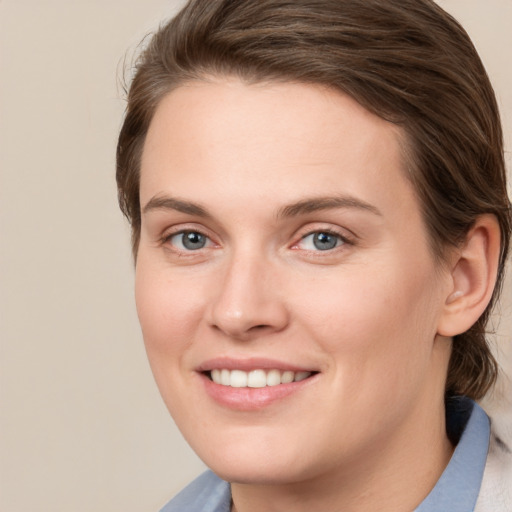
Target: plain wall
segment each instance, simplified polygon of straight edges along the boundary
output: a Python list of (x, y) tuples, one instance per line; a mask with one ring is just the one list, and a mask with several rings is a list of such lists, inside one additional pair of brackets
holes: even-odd
[[(0, 458), (0, 511), (5, 512), (116, 512), (155, 511), (203, 467), (181, 438), (158, 395), (145, 356), (133, 301), (133, 276), (128, 229), (117, 208), (114, 174), (114, 150), (124, 108), (123, 93), (118, 83), (127, 49), (129, 62), (140, 39), (161, 20), (170, 16), (183, 2), (170, 0), (0, 0)], [(511, 0), (446, 0), (439, 2), (464, 24), (480, 52), (497, 91), (506, 130), (507, 159), (510, 169), (512, 141), (512, 30), (512, 4)], [(505, 286), (504, 316), (498, 336), (502, 361), (511, 367), (512, 293), (510, 278)], [(488, 403), (488, 410), (500, 412), (508, 402)]]

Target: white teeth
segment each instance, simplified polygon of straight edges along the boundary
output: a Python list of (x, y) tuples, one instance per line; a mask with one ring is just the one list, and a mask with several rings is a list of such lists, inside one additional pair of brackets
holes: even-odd
[(281, 377), (281, 383), (285, 384), (286, 383), (290, 383), (294, 381), (294, 372), (290, 371), (284, 371)]
[(211, 373), (212, 380), (215, 382), (220, 382), (221, 380), (221, 370), (217, 369), (213, 369)]
[(248, 373), (240, 370), (233, 370), (232, 372), (231, 370), (230, 381), (230, 386), (239, 388), (243, 387), (247, 387)]
[(259, 388), (302, 381), (312, 375), (312, 372), (306, 371), (295, 372), (291, 371), (282, 371), (275, 369), (268, 370), (258, 369), (247, 372), (241, 370), (213, 369), (210, 373), (213, 382), (226, 386), (240, 388), (244, 387)]
[(266, 386), (266, 373), (262, 370), (255, 370), (248, 373), (247, 386), (253, 388), (261, 388)]
[(266, 382), (267, 386), (273, 386), (281, 384), (281, 372), (278, 370), (271, 370), (267, 373), (266, 378)]
[[(226, 369), (222, 369), (221, 372), (220, 383), (225, 386), (229, 386), (230, 384), (230, 371)], [(215, 380), (213, 377), (213, 370), (212, 372), (212, 378), (214, 381), (219, 383), (219, 381)]]

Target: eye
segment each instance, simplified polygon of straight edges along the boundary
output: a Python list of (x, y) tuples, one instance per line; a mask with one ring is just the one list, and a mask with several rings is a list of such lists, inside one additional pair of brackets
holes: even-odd
[(211, 241), (208, 237), (201, 233), (196, 231), (184, 231), (171, 235), (168, 239), (169, 243), (179, 250), (184, 251), (194, 251), (202, 249), (211, 245)]
[(312, 251), (326, 251), (331, 250), (344, 244), (346, 240), (341, 235), (325, 231), (318, 231), (307, 235), (302, 238), (298, 245), (299, 248)]

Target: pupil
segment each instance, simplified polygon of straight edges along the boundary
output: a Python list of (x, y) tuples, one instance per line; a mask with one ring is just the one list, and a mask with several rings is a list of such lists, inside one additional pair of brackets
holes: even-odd
[(337, 244), (337, 238), (329, 233), (318, 233), (314, 235), (313, 242), (315, 247), (320, 250), (326, 250), (333, 249)]
[(188, 232), (183, 234), (183, 245), (188, 249), (200, 249), (204, 247), (206, 243), (206, 237), (199, 233), (195, 232)]

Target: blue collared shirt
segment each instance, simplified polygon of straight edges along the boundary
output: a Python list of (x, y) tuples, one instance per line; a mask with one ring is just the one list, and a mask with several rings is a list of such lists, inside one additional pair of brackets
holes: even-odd
[[(472, 400), (462, 397), (457, 397), (450, 400), (447, 406), (447, 432), (452, 442), (457, 443), (451, 459), (437, 483), (430, 493), (414, 512), (473, 512), (477, 500), (483, 475), (489, 445), (490, 429), (489, 419), (483, 410)], [(163, 508), (160, 512), (230, 512), (231, 496), (229, 483), (222, 480), (209, 470), (201, 475), (183, 490)]]

